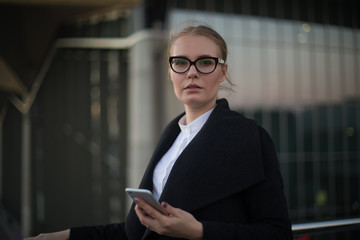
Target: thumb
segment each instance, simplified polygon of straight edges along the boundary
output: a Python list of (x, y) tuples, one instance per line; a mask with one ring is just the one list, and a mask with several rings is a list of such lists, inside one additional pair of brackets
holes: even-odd
[(161, 205), (162, 212), (166, 215), (174, 215), (174, 210), (175, 210), (171, 205), (166, 202), (162, 202)]

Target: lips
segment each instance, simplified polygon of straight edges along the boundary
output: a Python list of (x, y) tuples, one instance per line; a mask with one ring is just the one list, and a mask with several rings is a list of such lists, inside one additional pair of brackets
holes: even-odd
[(185, 89), (201, 89), (201, 87), (195, 84), (190, 84), (186, 86)]

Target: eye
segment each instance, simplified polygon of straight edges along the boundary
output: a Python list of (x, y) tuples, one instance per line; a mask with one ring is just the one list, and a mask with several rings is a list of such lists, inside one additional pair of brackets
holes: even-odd
[(188, 64), (188, 61), (186, 59), (180, 58), (176, 58), (172, 60), (172, 64), (178, 66), (184, 66)]
[(209, 58), (210, 59), (204, 58), (206, 59), (199, 59), (198, 61), (198, 65), (203, 67), (207, 67), (212, 66), (216, 63), (215, 62), (214, 60)]

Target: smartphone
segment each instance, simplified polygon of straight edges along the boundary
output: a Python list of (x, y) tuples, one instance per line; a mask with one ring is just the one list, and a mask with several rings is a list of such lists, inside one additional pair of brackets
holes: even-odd
[(136, 198), (140, 198), (144, 200), (155, 208), (161, 212), (161, 208), (160, 204), (154, 197), (151, 191), (146, 189), (127, 188), (125, 190), (132, 199)]

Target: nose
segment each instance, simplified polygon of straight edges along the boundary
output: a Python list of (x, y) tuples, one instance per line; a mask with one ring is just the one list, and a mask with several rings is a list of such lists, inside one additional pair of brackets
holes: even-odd
[(193, 65), (191, 66), (190, 67), (187, 73), (187, 74), (189, 78), (197, 78), (198, 76), (198, 72), (195, 66)]

